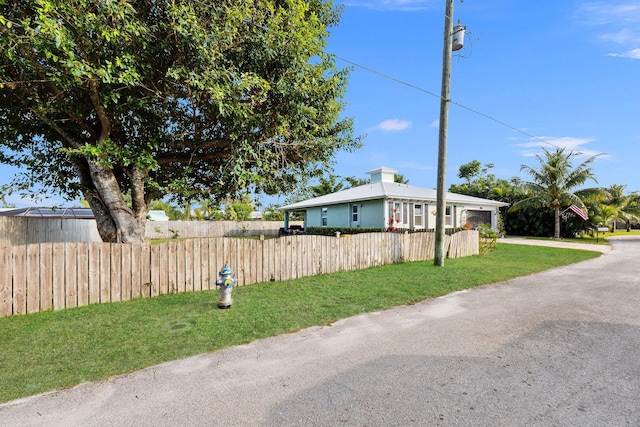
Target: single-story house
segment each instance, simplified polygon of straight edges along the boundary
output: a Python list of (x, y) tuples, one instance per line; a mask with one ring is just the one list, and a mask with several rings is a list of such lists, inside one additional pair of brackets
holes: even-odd
[[(279, 208), (285, 212), (285, 230), (288, 230), (289, 215), (294, 212), (304, 212), (304, 227), (329, 227), (346, 228), (359, 227), (368, 228), (423, 229), (434, 229), (436, 224), (436, 190), (423, 188), (394, 182), (395, 170), (383, 167), (367, 172), (371, 177), (370, 183), (292, 204)], [(446, 201), (445, 226), (449, 228), (474, 227), (485, 223), (497, 230), (499, 209), (508, 203), (453, 193), (446, 193)]]

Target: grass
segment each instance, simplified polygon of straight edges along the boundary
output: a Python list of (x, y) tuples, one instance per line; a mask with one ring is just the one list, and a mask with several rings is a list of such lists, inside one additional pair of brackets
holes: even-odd
[[(593, 236), (585, 235), (580, 237), (570, 238), (562, 238), (561, 241), (564, 242), (578, 243), (598, 245), (607, 245), (611, 244), (605, 239), (604, 233), (600, 233), (599, 237), (595, 235)], [(519, 237), (531, 240), (554, 240), (550, 237), (545, 237), (523, 236), (512, 236), (510, 235), (506, 237)], [(608, 233), (608, 236), (614, 235), (612, 233)]]
[(445, 267), (435, 267), (432, 261), (398, 264), (364, 270), (311, 277), (289, 281), (257, 284), (233, 290), (234, 305), (228, 310), (217, 309), (218, 292), (212, 291), (171, 295), (111, 304), (89, 306), (53, 312), (45, 312), (0, 319), (0, 402), (128, 372), (163, 362), (227, 347), (312, 326), (329, 324), (341, 318), (411, 303), (480, 285), (497, 282), (596, 257), (596, 252), (518, 245), (500, 244), (492, 254), (445, 261)]
[[(615, 232), (597, 233), (592, 234), (594, 235), (585, 234), (579, 237), (571, 238), (563, 238), (562, 241), (565, 242), (569, 242), (590, 244), (609, 245), (609, 242), (605, 239), (612, 236), (621, 236), (636, 235), (640, 234), (640, 230), (636, 229), (632, 229), (628, 233), (625, 228), (621, 230), (616, 230)], [(509, 235), (508, 237), (518, 237), (535, 240), (550, 240), (552, 237), (542, 237), (520, 236), (513, 236)]]

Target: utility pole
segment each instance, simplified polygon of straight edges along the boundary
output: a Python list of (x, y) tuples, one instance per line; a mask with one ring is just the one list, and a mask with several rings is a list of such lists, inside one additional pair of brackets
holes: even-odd
[(454, 0), (446, 0), (444, 29), (443, 62), (441, 96), (439, 127), (438, 162), (437, 176), (436, 209), (436, 224), (435, 245), (434, 264), (437, 266), (444, 266), (445, 223), (446, 205), (446, 173), (447, 151), (448, 123), (448, 114), (450, 99), (450, 83), (452, 48)]

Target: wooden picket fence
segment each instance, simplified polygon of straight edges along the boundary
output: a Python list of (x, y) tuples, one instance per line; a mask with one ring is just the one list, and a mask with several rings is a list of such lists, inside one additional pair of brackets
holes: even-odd
[[(214, 289), (219, 270), (227, 263), (233, 269), (239, 285), (294, 279), (307, 276), (360, 269), (400, 262), (433, 259), (435, 238), (433, 233), (398, 234), (394, 233), (368, 233), (338, 237), (303, 235), (268, 239), (208, 238), (183, 240), (150, 246), (85, 242), (67, 243), (43, 243), (0, 248), (0, 316), (6, 316), (77, 307), (98, 303), (108, 303), (173, 293), (198, 291)], [(451, 259), (478, 254), (478, 233), (474, 231), (463, 231), (447, 237), (445, 251)]]

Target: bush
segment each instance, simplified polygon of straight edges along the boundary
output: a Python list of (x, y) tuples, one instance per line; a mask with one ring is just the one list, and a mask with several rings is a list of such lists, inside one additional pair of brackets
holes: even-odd
[(353, 234), (368, 233), (383, 232), (387, 231), (383, 228), (373, 228), (351, 227), (307, 227), (305, 234), (316, 235), (335, 236), (336, 232), (340, 232), (342, 234)]
[(497, 242), (498, 233), (488, 224), (483, 224), (478, 227), (479, 237), (479, 243), (480, 245), (479, 250), (481, 254), (487, 254), (496, 248)]
[[(318, 235), (335, 236), (336, 232), (340, 232), (342, 234), (354, 234), (367, 233), (388, 232), (403, 233), (434, 232), (434, 229), (410, 229), (394, 228), (392, 231), (384, 228), (376, 228), (372, 227), (368, 228), (356, 227), (307, 227), (305, 234)], [(445, 230), (445, 234), (450, 235), (463, 230), (467, 229), (463, 227), (459, 227), (455, 228), (448, 228)]]

